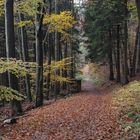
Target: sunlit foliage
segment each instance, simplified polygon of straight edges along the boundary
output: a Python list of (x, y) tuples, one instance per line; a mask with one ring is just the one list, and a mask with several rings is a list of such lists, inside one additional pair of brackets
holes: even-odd
[(71, 12), (67, 11), (63, 11), (65, 12), (61, 12), (60, 14), (54, 14), (50, 15), (46, 14), (44, 20), (44, 24), (50, 25), (49, 26), (49, 32), (57, 32), (55, 31), (62, 33), (66, 33), (64, 32), (72, 28), (75, 23), (74, 17), (73, 17)]
[[(1, 74), (7, 72), (8, 72), (15, 75), (17, 77), (23, 76), (22, 77), (26, 76), (26, 75), (28, 71), (26, 68), (26, 63), (22, 62), (24, 61), (13, 59), (12, 58), (10, 59), (0, 58), (0, 72)], [(27, 63), (27, 67), (31, 67), (28, 65)]]
[[(0, 58), (0, 74), (7, 72), (8, 72), (14, 75), (18, 78), (20, 77), (24, 77), (28, 74), (30, 74), (34, 80), (36, 77), (36, 67), (38, 67), (38, 65), (34, 62), (24, 62), (21, 60), (17, 60), (12, 58), (8, 59), (4, 58)], [(51, 65), (48, 65), (46, 61), (43, 66), (44, 66), (43, 73), (43, 74), (46, 78), (50, 72), (51, 75), (51, 82), (59, 81), (61, 83), (66, 82), (70, 82), (71, 80), (72, 79), (63, 76), (63, 71), (66, 70), (70, 70), (71, 61), (70, 63), (71, 58), (67, 58), (60, 61), (54, 62), (53, 61)], [(10, 88), (4, 86), (0, 86), (0, 100), (4, 100), (9, 101), (14, 99), (19, 100), (25, 99), (24, 98), (24, 96), (23, 96), (17, 91)], [(59, 69), (60, 75), (58, 75), (55, 73), (57, 69), (58, 71)]]
[(34, 24), (33, 23), (31, 20), (23, 20), (25, 21), (21, 21), (17, 23), (18, 27), (30, 26)]
[(76, 22), (70, 11), (64, 11), (59, 14), (50, 14), (52, 15), (47, 14), (45, 15), (43, 23), (47, 25), (48, 25), (48, 32), (58, 32), (62, 34), (62, 36), (61, 40), (65, 41), (67, 40), (68, 42), (71, 38), (71, 34), (70, 36), (69, 30), (72, 29), (72, 28)]
[(15, 6), (14, 6), (16, 10), (20, 12), (29, 16), (35, 16), (35, 15), (37, 11), (38, 3), (42, 3), (42, 0), (21, 0), (23, 1), (16, 0), (15, 2)]
[[(66, 82), (70, 82), (71, 80), (70, 78), (66, 77), (63, 76), (63, 71), (66, 70), (70, 70), (71, 66), (70, 68), (71, 64), (71, 58), (68, 58), (64, 59), (60, 60), (62, 61), (59, 61), (55, 62), (57, 61), (52, 62), (50, 66), (49, 67), (47, 63), (44, 64), (44, 76), (45, 76), (47, 77), (50, 71), (51, 75), (51, 80), (52, 82), (59, 81), (61, 83)], [(56, 74), (56, 70), (59, 70), (60, 75), (58, 75)]]
[(26, 99), (25, 98), (25, 96), (21, 94), (17, 91), (5, 86), (0, 86), (0, 101), (3, 100), (7, 101), (11, 101), (11, 100), (15, 99), (19, 101)]
[(4, 0), (0, 0), (0, 15), (1, 17), (4, 13), (4, 9), (3, 11), (4, 7)]

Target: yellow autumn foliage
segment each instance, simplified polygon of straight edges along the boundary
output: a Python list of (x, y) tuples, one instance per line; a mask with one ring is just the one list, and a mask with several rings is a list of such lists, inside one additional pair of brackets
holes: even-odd
[(0, 84), (0, 101), (3, 100), (7, 101), (11, 101), (11, 100), (15, 99), (19, 101), (26, 99), (25, 98), (25, 96), (21, 94), (17, 91), (11, 88), (5, 86), (1, 86)]
[(25, 21), (21, 21), (17, 23), (17, 26), (20, 27), (28, 26), (33, 25), (33, 24), (31, 20), (23, 20)]
[[(18, 60), (11, 58), (9, 58), (9, 60), (6, 58), (0, 58), (0, 74), (7, 72), (9, 72), (13, 74), (17, 77), (23, 77), (29, 74), (31, 75), (33, 79), (36, 78), (36, 67), (38, 67), (37, 63), (33, 62), (23, 62), (22, 60)], [(71, 58), (66, 58), (60, 61), (55, 62), (55, 61), (50, 64), (49, 66), (47, 62), (43, 64), (43, 74), (46, 78), (50, 72), (51, 76), (51, 78), (50, 76), (52, 82), (59, 81), (60, 83), (67, 82), (71, 82), (71, 79), (63, 76), (63, 71), (66, 70), (70, 70), (71, 60)], [(17, 91), (8, 87), (2, 86), (0, 86), (0, 100), (4, 100), (9, 101), (14, 99), (19, 100), (24, 100), (22, 99), (26, 98)], [(56, 75), (56, 70), (59, 70), (59, 76), (57, 73)]]
[(29, 16), (35, 16), (35, 15), (37, 11), (38, 3), (42, 3), (42, 0), (21, 0), (23, 1), (16, 0), (14, 6), (15, 10), (20, 12), (21, 13), (22, 13)]
[(67, 33), (65, 32), (67, 31), (73, 27), (76, 22), (74, 19), (74, 17), (73, 17), (71, 12), (69, 11), (64, 11), (59, 14), (50, 14), (52, 15), (47, 14), (44, 16), (44, 20), (43, 23), (47, 25), (48, 25), (49, 29), (49, 32), (58, 32), (63, 34)]
[(0, 6), (3, 6), (4, 4), (4, 0), (0, 0)]
[(1, 17), (4, 13), (4, 0), (0, 0), (0, 15)]

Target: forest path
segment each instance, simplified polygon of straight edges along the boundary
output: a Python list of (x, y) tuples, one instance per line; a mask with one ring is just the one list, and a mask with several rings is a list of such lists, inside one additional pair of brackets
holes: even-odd
[(11, 126), (6, 127), (4, 131), (5, 135), (4, 136), (4, 140), (118, 140), (117, 135), (118, 137), (118, 127), (116, 114), (112, 107), (111, 98), (111, 94), (100, 90), (96, 88), (88, 81), (83, 83), (83, 87), (82, 92), (74, 95), (65, 99), (62, 99), (52, 103), (49, 105), (45, 105), (39, 109), (35, 109), (30, 112), (28, 116), (19, 119), (18, 123)]
[(80, 93), (72, 96), (65, 99), (60, 100), (45, 106), (41, 108), (32, 110), (27, 117), (22, 117), (24, 118), (19, 119), (18, 123), (14, 125), (6, 127), (5, 131), (4, 140), (118, 140), (117, 138), (118, 126), (116, 122), (116, 115), (111, 106), (112, 105), (111, 100), (111, 94), (102, 92), (95, 88), (93, 86), (90, 82), (85, 82), (83, 86), (83, 91)]

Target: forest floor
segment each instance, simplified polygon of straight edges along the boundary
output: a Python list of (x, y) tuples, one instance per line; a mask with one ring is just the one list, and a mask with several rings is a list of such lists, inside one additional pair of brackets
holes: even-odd
[(34, 109), (28, 112), (27, 115), (19, 118), (16, 124), (4, 126), (2, 129), (2, 134), (3, 140), (118, 140), (119, 132), (119, 125), (117, 122), (117, 117), (118, 119), (117, 113), (112, 107), (112, 95), (108, 91), (108, 90), (94, 87), (92, 83), (88, 81), (83, 83), (82, 90), (80, 93), (72, 95), (72, 96), (65, 99), (61, 99), (54, 102), (50, 102), (50, 104), (46, 104), (40, 108)]

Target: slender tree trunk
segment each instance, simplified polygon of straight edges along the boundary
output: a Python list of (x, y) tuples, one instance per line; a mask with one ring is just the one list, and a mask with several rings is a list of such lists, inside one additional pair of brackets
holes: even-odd
[[(68, 48), (67, 43), (65, 43), (64, 50), (64, 58), (67, 58), (68, 56)], [(67, 77), (67, 70), (65, 70), (64, 73), (64, 77)]]
[[(6, 51), (5, 44), (5, 40), (1, 40), (3, 38), (0, 38), (0, 53), (0, 57), (6, 57)], [(8, 78), (7, 71), (6, 73), (0, 74), (0, 85), (8, 86)], [(0, 105), (1, 103), (4, 108), (4, 105), (5, 101), (3, 100), (4, 101), (0, 101)], [(4, 32), (3, 28), (0, 28), (1, 32), (1, 34), (4, 34)]]
[[(10, 58), (14, 58), (16, 57), (15, 50), (15, 42), (14, 27), (14, 22), (13, 7), (13, 0), (6, 0), (5, 3), (5, 26), (6, 42), (6, 52), (8, 60)], [(20, 104), (20, 102), (16, 100), (12, 100), (11, 104), (12, 108), (12, 116), (17, 115), (22, 112), (21, 102)], [(17, 90), (18, 90), (18, 79), (13, 75), (9, 73), (8, 77), (9, 79), (9, 85), (12, 89)]]
[[(137, 68), (136, 72), (140, 72), (140, 37), (138, 37), (138, 57), (137, 64)], [(138, 32), (139, 35), (137, 36), (140, 36), (140, 27), (139, 30), (139, 34)]]
[[(138, 17), (139, 31), (139, 35), (140, 33), (140, 0), (135, 0), (137, 9)], [(139, 72), (140, 70), (140, 34), (139, 36), (139, 40), (138, 38), (139, 44), (138, 43), (139, 47), (139, 49), (138, 52), (139, 50), (138, 55), (138, 65), (137, 72)]]
[(52, 49), (51, 47), (52, 55), (52, 60), (55, 61), (55, 35), (56, 34), (52, 33), (51, 39)]
[(140, 24), (140, 0), (135, 0), (137, 9), (138, 16), (139, 26)]
[(132, 77), (136, 75), (136, 65), (137, 57), (138, 45), (139, 39), (138, 41), (139, 37), (139, 27), (137, 27), (136, 35), (135, 44), (134, 50), (132, 64), (130, 72), (131, 70), (131, 74), (130, 74)]
[(38, 11), (38, 13), (36, 15), (36, 59), (37, 65), (38, 65), (36, 69), (37, 71), (36, 89), (36, 107), (38, 107), (42, 105), (43, 105), (43, 51), (42, 40), (43, 42), (42, 36), (42, 32), (43, 20), (43, 16), (41, 12), (42, 12), (42, 6), (39, 2)]
[[(6, 57), (6, 52), (5, 43), (5, 39), (4, 41), (1, 37), (0, 39), (0, 57)], [(0, 74), (0, 85), (3, 85), (8, 86), (8, 77), (7, 73), (2, 73), (4, 74)], [(5, 35), (4, 34), (4, 32), (5, 32), (3, 28), (0, 28), (1, 32), (1, 34)]]
[[(59, 47), (60, 44), (59, 43), (60, 39), (59, 41), (60, 34), (57, 32), (55, 32), (55, 61), (59, 61), (60, 59), (60, 45)], [(55, 98), (57, 98), (57, 94), (58, 96), (60, 92), (60, 83), (56, 81), (55, 82), (55, 92), (54, 90), (55, 94)], [(58, 6), (58, 0), (55, 0), (55, 14), (58, 14), (59, 13)], [(55, 73), (55, 74), (59, 76), (60, 74), (60, 72), (58, 68)]]
[(117, 25), (117, 58), (116, 63), (117, 71), (116, 69), (117, 73), (117, 77), (116, 78), (117, 82), (120, 82), (121, 80), (120, 66), (120, 25)]
[[(28, 62), (29, 61), (28, 50), (27, 35), (25, 27), (20, 27), (20, 31), (21, 35), (20, 34), (21, 38), (21, 42), (22, 54), (23, 58), (22, 56), (24, 62)], [(25, 86), (26, 90), (26, 93), (29, 101), (32, 101), (32, 99), (30, 87), (30, 76), (27, 74), (25, 78), (25, 82), (26, 88)], [(19, 21), (23, 21), (24, 19), (24, 15), (23, 14), (19, 12)]]
[[(74, 55), (73, 43), (71, 41), (69, 48), (70, 46), (70, 53), (71, 61), (71, 65), (70, 78), (75, 78), (75, 70), (74, 72), (75, 68), (74, 61), (75, 60)], [(74, 0), (71, 0), (71, 11), (74, 15)], [(71, 36), (73, 33), (71, 29), (71, 31)]]
[[(48, 66), (52, 65), (51, 64), (52, 58), (52, 33), (49, 33), (48, 38), (48, 47), (47, 52), (48, 50), (47, 54), (48, 52)], [(50, 98), (50, 94), (51, 80), (51, 72), (50, 74), (51, 69), (49, 66), (49, 72), (47, 78), (47, 94), (46, 92), (47, 96), (47, 100), (48, 99)], [(48, 11), (49, 15), (51, 15), (52, 11), (52, 2), (53, 1), (49, 0), (49, 13)]]
[(112, 45), (113, 47), (112, 42), (112, 37), (111, 30), (109, 30), (109, 41), (110, 39), (109, 48), (108, 54), (109, 62), (109, 66), (110, 74), (109, 78), (110, 80), (114, 80), (114, 74), (113, 65), (113, 61), (112, 52), (113, 54), (112, 49)]
[[(124, 25), (124, 69), (123, 80), (123, 84), (128, 84), (129, 83), (128, 76), (128, 64), (127, 59), (128, 61), (127, 55), (128, 41), (128, 29), (127, 20), (126, 18)], [(127, 1), (128, 0), (124, 0), (125, 10), (125, 16), (127, 17), (128, 16)]]

